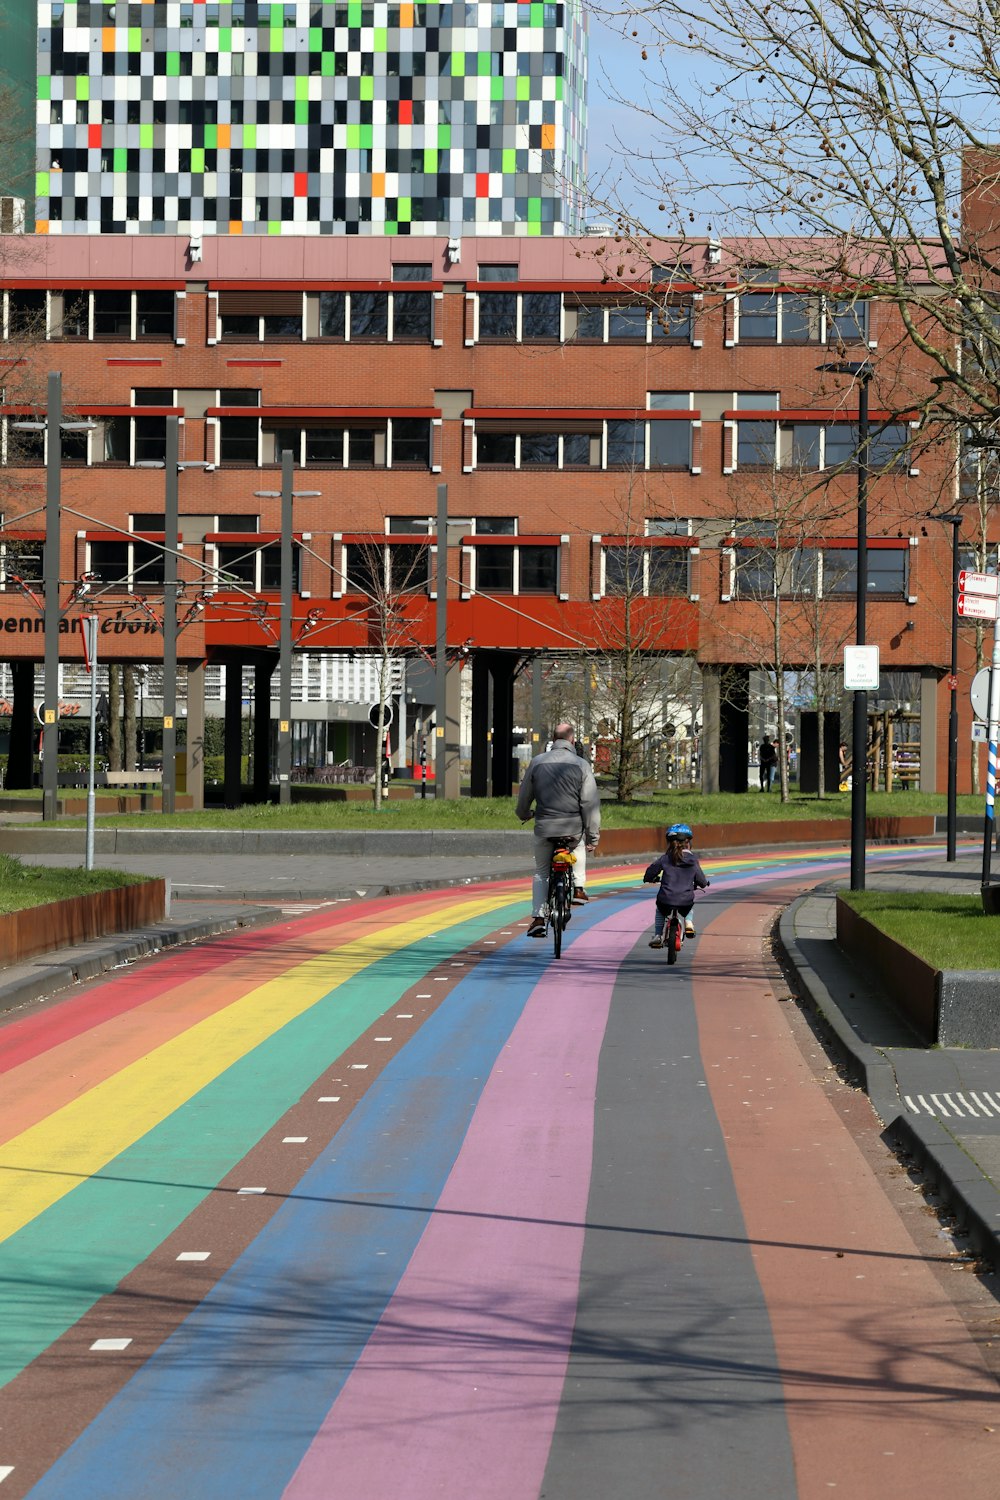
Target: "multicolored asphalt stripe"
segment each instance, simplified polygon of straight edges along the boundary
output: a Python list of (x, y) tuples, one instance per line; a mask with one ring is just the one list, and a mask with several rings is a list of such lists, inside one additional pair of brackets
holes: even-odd
[[(605, 898), (575, 912), (564, 961), (554, 964), (547, 944), (524, 943), (525, 881), (431, 893), (328, 911), (161, 959), (0, 1029), (0, 1381), (0, 1493), (49, 1500), (135, 1500), (359, 1496), (399, 1494), (398, 1452), (378, 1479), (364, 1409), (391, 1347), (398, 1410), (425, 1427), (421, 1463), (455, 1462), (455, 1424), (433, 1443), (439, 1369), (423, 1367), (428, 1342), (447, 1338), (462, 1376), (483, 1366), (460, 1355), (486, 1346), (505, 1305), (541, 1276), (539, 1339), (486, 1362), (483, 1410), (464, 1402), (461, 1439), (473, 1464), (502, 1460), (510, 1500), (538, 1495), (576, 1313), (599, 1059), (616, 981), (652, 914), (634, 866), (592, 873), (588, 887)], [(817, 879), (844, 867), (845, 851), (820, 847), (708, 858), (709, 874), (742, 887), (786, 874)], [(446, 1329), (428, 1325), (426, 1287), (448, 1275)], [(923, 855), (932, 845), (870, 852), (879, 861)], [(468, 1209), (488, 1179), (490, 1213)], [(412, 1336), (411, 1358), (392, 1333), (402, 1320)]]

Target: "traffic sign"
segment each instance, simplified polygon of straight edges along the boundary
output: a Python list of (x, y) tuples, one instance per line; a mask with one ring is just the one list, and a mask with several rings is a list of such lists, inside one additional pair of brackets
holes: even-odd
[(959, 617), (969, 619), (996, 620), (998, 613), (998, 606), (1000, 599), (976, 593), (960, 593), (957, 604), (957, 613)]
[(997, 597), (1000, 593), (1000, 576), (986, 574), (965, 570), (960, 570), (958, 578), (959, 592)]
[(970, 691), (971, 704), (977, 719), (986, 722), (989, 717), (989, 693), (991, 672), (989, 667), (985, 667), (977, 671), (971, 684)]

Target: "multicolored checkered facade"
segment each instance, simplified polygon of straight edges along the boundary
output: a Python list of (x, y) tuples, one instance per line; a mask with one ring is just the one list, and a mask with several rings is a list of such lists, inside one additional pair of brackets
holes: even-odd
[(39, 12), (36, 219), (39, 233), (400, 234), (558, 235), (579, 231), (585, 148), (586, 29), (581, 0), (483, 0), (473, 4), (363, 3), (353, 0), (40, 0)]

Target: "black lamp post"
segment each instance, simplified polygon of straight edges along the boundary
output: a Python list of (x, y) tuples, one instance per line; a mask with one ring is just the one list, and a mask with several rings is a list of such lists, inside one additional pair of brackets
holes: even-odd
[[(867, 499), (869, 472), (869, 383), (875, 371), (869, 360), (828, 362), (818, 366), (819, 370), (851, 376), (859, 385), (857, 468), (857, 560), (856, 583), (856, 644), (866, 645), (866, 606), (868, 575), (867, 556)], [(850, 889), (858, 891), (865, 889), (867, 769), (867, 718), (868, 698), (866, 689), (855, 689), (853, 698), (851, 813)]]
[(933, 514), (930, 518), (952, 525), (952, 598), (951, 657), (949, 681), (949, 709), (947, 799), (947, 862), (954, 862), (957, 858), (957, 784), (958, 738), (957, 680), (958, 664), (958, 586), (960, 529), (964, 518), (960, 514)]

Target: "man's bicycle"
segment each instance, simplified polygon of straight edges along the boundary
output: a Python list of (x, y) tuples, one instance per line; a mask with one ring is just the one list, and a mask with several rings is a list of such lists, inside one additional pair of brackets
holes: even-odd
[(551, 930), (555, 958), (561, 958), (563, 932), (571, 917), (571, 909), (575, 886), (574, 875), (575, 855), (573, 851), (577, 840), (553, 840), (546, 907), (546, 917)]

